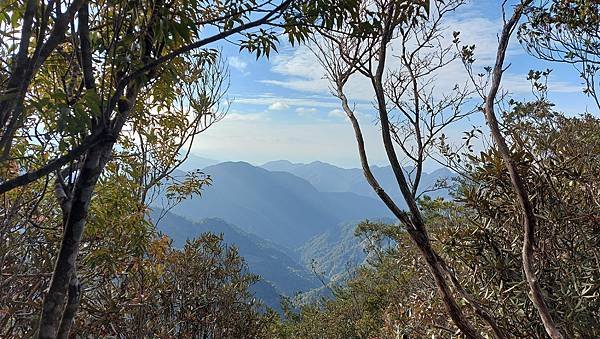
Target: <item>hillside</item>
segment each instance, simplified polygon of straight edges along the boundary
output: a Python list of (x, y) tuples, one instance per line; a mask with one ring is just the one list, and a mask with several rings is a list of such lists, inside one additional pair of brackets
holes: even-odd
[(202, 196), (186, 200), (174, 208), (173, 212), (192, 220), (218, 217), (238, 226), (248, 232), (287, 248), (296, 248), (312, 237), (343, 221), (386, 216), (390, 215), (387, 208), (378, 200), (351, 192), (320, 192), (306, 180), (286, 172), (273, 172), (242, 162), (226, 162), (204, 168), (204, 172), (211, 175), (214, 184), (204, 190)]
[[(350, 192), (361, 195), (376, 198), (376, 195), (366, 181), (360, 168), (354, 168), (348, 169), (339, 167), (323, 162), (317, 161), (307, 164), (293, 163), (286, 160), (280, 160), (265, 163), (261, 167), (271, 171), (281, 171), (290, 173), (309, 181), (317, 190), (325, 192)], [(371, 166), (372, 172), (386, 192), (397, 201), (403, 201), (400, 194), (393, 172), (390, 166), (381, 167), (377, 166)], [(447, 169), (443, 168), (427, 173), (423, 172), (420, 186), (421, 191), (431, 189), (435, 184), (438, 179), (451, 178), (454, 174)], [(448, 197), (447, 190), (439, 190), (428, 194), (432, 196)], [(410, 173), (411, 168), (404, 168), (405, 173)], [(398, 203), (402, 208), (405, 203)]]
[(320, 234), (310, 239), (297, 250), (301, 263), (308, 267), (314, 266), (317, 272), (321, 274), (329, 280), (340, 274), (344, 274), (363, 263), (365, 258), (364, 245), (354, 234), (356, 223), (352, 222), (347, 222), (335, 226)]
[[(313, 267), (326, 278), (333, 281), (339, 280), (343, 276), (352, 271), (357, 267), (365, 263), (366, 257), (365, 250), (367, 246), (366, 240), (361, 239), (355, 235), (355, 230), (360, 221), (353, 221), (341, 223), (310, 239), (296, 250), (300, 263), (307, 267)], [(384, 219), (380, 221), (390, 223), (394, 223), (394, 219)]]
[(276, 246), (251, 234), (247, 233), (233, 225), (229, 224), (221, 219), (212, 218), (193, 222), (172, 213), (167, 213), (157, 226), (158, 230), (169, 236), (173, 241), (173, 245), (178, 248), (182, 248), (186, 240), (194, 238), (202, 233), (209, 232), (216, 234), (223, 234), (225, 243), (236, 246), (241, 254), (245, 259), (251, 272), (259, 275), (267, 282), (273, 285), (278, 293), (286, 295), (292, 295), (297, 292), (314, 288), (319, 282), (314, 276)]

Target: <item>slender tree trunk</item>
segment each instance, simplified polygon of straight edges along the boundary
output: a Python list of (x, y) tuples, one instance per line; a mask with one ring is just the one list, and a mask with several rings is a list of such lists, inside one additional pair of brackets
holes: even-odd
[(451, 319), (464, 335), (468, 338), (479, 338), (484, 339), (481, 335), (464, 315), (454, 297), (448, 283), (445, 278), (438, 255), (434, 251), (423, 225), (412, 229), (408, 227), (408, 233), (421, 252), (427, 263), (430, 271), (434, 278), (438, 292), (447, 311)]
[[(36, 338), (40, 339), (55, 338), (58, 334), (59, 328), (68, 331), (61, 334), (67, 336), (77, 309), (75, 305), (67, 304), (65, 309), (66, 296), (69, 291), (70, 284), (75, 288), (78, 284), (76, 277), (76, 261), (82, 236), (87, 218), (92, 197), (98, 180), (111, 156), (112, 150), (119, 134), (134, 106), (142, 81), (133, 81), (127, 86), (125, 98), (119, 99), (118, 112), (110, 128), (103, 128), (104, 124), (97, 126), (96, 129), (101, 129), (102, 141), (94, 145), (87, 151), (75, 183), (73, 191), (69, 198), (68, 215), (64, 228), (64, 234), (48, 292), (45, 296)], [(73, 289), (72, 300), (79, 296)], [(105, 112), (112, 112), (110, 106)]]
[[(99, 177), (110, 156), (114, 141), (106, 141), (93, 147), (86, 153), (86, 157), (79, 173), (71, 199), (70, 211), (65, 226), (64, 234), (49, 289), (44, 299), (37, 335), (39, 339), (53, 338), (57, 336), (63, 314), (67, 294), (71, 283), (76, 273), (76, 261), (83, 232), (94, 190)], [(74, 309), (67, 305), (67, 314)]]
[(454, 297), (446, 280), (437, 255), (431, 246), (425, 224), (415, 198), (405, 177), (395, 151), (390, 129), (390, 125), (383, 83), (383, 78), (387, 53), (387, 44), (391, 38), (393, 30), (393, 25), (388, 17), (388, 23), (384, 25), (381, 44), (378, 53), (378, 61), (376, 71), (370, 78), (376, 97), (378, 110), (381, 126), (381, 135), (388, 160), (393, 170), (399, 188), (409, 208), (410, 216), (410, 222), (406, 224), (409, 235), (421, 252), (428, 265), (429, 269), (433, 276), (440, 296), (451, 319), (466, 337), (471, 338), (484, 339), (464, 315)]
[(79, 303), (81, 296), (81, 287), (76, 272), (75, 272), (69, 284), (67, 301), (65, 307), (60, 324), (57, 339), (68, 339), (79, 305)]
[[(0, 100), (0, 160), (5, 160), (9, 155), (12, 144), (12, 138), (22, 120), (23, 104), (28, 89), (32, 80), (42, 64), (65, 38), (65, 33), (79, 8), (86, 0), (73, 0), (64, 13), (56, 17), (55, 22), (44, 43), (38, 41), (33, 54), (28, 54), (32, 34), (35, 29), (46, 30), (46, 25), (32, 27), (37, 8), (38, 0), (28, 0), (25, 7), (23, 26), (15, 68), (5, 87), (0, 89), (14, 95), (7, 99)], [(48, 16), (40, 20), (47, 24)]]
[[(406, 193), (405, 198), (408, 205), (413, 207), (410, 210), (410, 215), (400, 210), (397, 206), (381, 187), (373, 175), (370, 169), (365, 149), (364, 142), (360, 126), (353, 112), (350, 108), (346, 97), (343, 92), (343, 84), (338, 84), (337, 94), (342, 102), (342, 106), (351, 121), (354, 130), (364, 175), (370, 185), (380, 198), (399, 220), (405, 225), (412, 240), (420, 251), (426, 262), (430, 272), (433, 276), (439, 294), (451, 319), (466, 337), (473, 338), (484, 339), (466, 318), (458, 305), (444, 276), (441, 263), (438, 256), (432, 248), (419, 211), (415, 201), (411, 194), (407, 183), (402, 173), (400, 172), (399, 184), (402, 191)], [(383, 130), (384, 138), (384, 143), (387, 149), (390, 144), (386, 143), (385, 132)], [(382, 125), (382, 129), (387, 121), (384, 117)], [(389, 138), (389, 126), (385, 126), (388, 128), (387, 133)]]
[(533, 0), (527, 0), (517, 6), (511, 18), (505, 24), (500, 36), (495, 65), (492, 72), (492, 79), (489, 92), (485, 99), (484, 108), (485, 117), (490, 128), (493, 139), (497, 146), (507, 169), (520, 206), (523, 211), (523, 227), (524, 231), (522, 253), (523, 268), (530, 291), (530, 298), (538, 312), (547, 333), (552, 339), (559, 339), (563, 338), (552, 317), (545, 301), (543, 292), (536, 275), (534, 265), (534, 250), (536, 219), (533, 206), (528, 195), (525, 185), (513, 161), (510, 150), (500, 129), (494, 110), (495, 101), (502, 77), (505, 57), (510, 38), (521, 16), (525, 6), (529, 5)]

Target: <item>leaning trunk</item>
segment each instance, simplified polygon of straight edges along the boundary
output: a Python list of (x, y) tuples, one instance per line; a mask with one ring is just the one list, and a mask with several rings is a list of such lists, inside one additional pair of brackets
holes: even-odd
[[(71, 199), (71, 207), (65, 224), (64, 235), (48, 291), (44, 299), (37, 335), (38, 338), (56, 338), (58, 332), (65, 307), (66, 297), (69, 290), (69, 286), (76, 273), (76, 260), (93, 193), (99, 177), (109, 158), (114, 142), (108, 140), (93, 147), (87, 152), (83, 165), (80, 170)], [(72, 306), (67, 305), (67, 313), (71, 313)]]
[(527, 0), (517, 6), (510, 20), (506, 22), (500, 35), (495, 64), (492, 73), (490, 89), (484, 103), (483, 111), (494, 141), (502, 157), (510, 178), (512, 186), (517, 196), (519, 204), (523, 212), (523, 227), (524, 231), (522, 253), (522, 260), (525, 276), (530, 292), (529, 296), (538, 313), (548, 335), (553, 339), (562, 339), (563, 337), (553, 319), (545, 299), (543, 291), (535, 271), (534, 262), (534, 250), (536, 219), (534, 208), (528, 195), (526, 186), (511, 156), (511, 152), (501, 131), (499, 123), (495, 116), (494, 105), (504, 70), (504, 61), (510, 38), (526, 6), (530, 4), (533, 0)]

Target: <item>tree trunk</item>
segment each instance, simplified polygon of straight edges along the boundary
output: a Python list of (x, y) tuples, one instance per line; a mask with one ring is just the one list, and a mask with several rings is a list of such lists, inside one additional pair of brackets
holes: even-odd
[[(44, 299), (40, 320), (36, 337), (42, 339), (49, 338), (56, 338), (59, 329), (65, 306), (65, 300), (71, 283), (76, 273), (76, 261), (92, 196), (99, 177), (110, 156), (114, 141), (106, 141), (91, 148), (87, 153), (76, 182), (71, 201), (70, 213), (65, 224), (64, 234), (49, 289)], [(71, 305), (67, 305), (66, 314), (74, 310)]]
[[(395, 172), (399, 177), (398, 183), (405, 196), (405, 200), (411, 208), (410, 215), (402, 211), (398, 207), (381, 187), (371, 172), (366, 153), (362, 133), (358, 122), (343, 92), (343, 84), (338, 82), (337, 95), (342, 102), (342, 106), (353, 126), (364, 176), (375, 192), (391, 211), (406, 227), (410, 237), (422, 254), (433, 277), (439, 294), (451, 319), (467, 338), (483, 338), (464, 315), (456, 302), (449, 286), (445, 279), (439, 257), (431, 246), (420, 212), (404, 178), (402, 172)], [(383, 113), (382, 118), (382, 131), (384, 135), (384, 142), (387, 151), (391, 141), (383, 128), (387, 128), (389, 134), (389, 125), (387, 125), (387, 113)], [(392, 157), (388, 152), (391, 164), (398, 164), (394, 153)], [(376, 90), (381, 88), (375, 85)]]
[(382, 142), (384, 146), (388, 160), (392, 168), (399, 188), (410, 212), (410, 222), (405, 225), (410, 236), (421, 252), (433, 277), (440, 296), (448, 314), (454, 323), (467, 338), (484, 339), (464, 315), (455, 299), (443, 273), (437, 254), (431, 246), (426, 227), (417, 203), (403, 172), (395, 151), (392, 137), (390, 132), (391, 128), (389, 120), (383, 83), (387, 46), (393, 30), (386, 25), (382, 34), (384, 41), (379, 48), (377, 70), (370, 78), (377, 102), (377, 108), (380, 118)]
[(57, 337), (59, 339), (68, 339), (71, 328), (74, 322), (75, 316), (77, 312), (81, 295), (81, 287), (79, 281), (77, 277), (77, 273), (75, 272), (69, 284), (68, 291), (68, 296), (64, 311), (62, 317)]
[(490, 89), (484, 103), (483, 111), (494, 141), (502, 157), (510, 177), (512, 186), (517, 196), (519, 205), (523, 211), (523, 227), (524, 231), (522, 253), (522, 260), (526, 281), (530, 291), (529, 295), (539, 315), (547, 333), (552, 339), (563, 339), (562, 335), (558, 329), (545, 301), (544, 294), (537, 278), (534, 265), (534, 250), (536, 219), (533, 206), (529, 197), (526, 186), (521, 177), (512, 158), (511, 152), (501, 131), (495, 115), (494, 105), (504, 70), (504, 60), (511, 35), (519, 21), (525, 7), (533, 1), (527, 0), (517, 6), (510, 20), (506, 22), (500, 35), (495, 64), (492, 73)]

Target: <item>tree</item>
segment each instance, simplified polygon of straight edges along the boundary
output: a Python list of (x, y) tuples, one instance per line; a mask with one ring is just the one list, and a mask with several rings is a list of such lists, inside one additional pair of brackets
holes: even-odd
[(597, 74), (600, 68), (600, 4), (596, 1), (589, 0), (575, 1), (560, 1), (554, 0), (529, 5), (525, 13), (527, 21), (519, 27), (518, 36), (521, 43), (530, 54), (544, 60), (570, 64), (576, 67), (585, 84), (584, 93), (594, 98), (596, 105), (600, 110), (600, 103), (597, 90)]
[[(536, 275), (549, 310), (557, 317), (555, 326), (568, 337), (594, 337), (597, 330), (594, 319), (597, 306), (590, 304), (596, 291), (588, 288), (595, 278), (590, 275), (597, 263), (588, 261), (595, 255), (587, 252), (595, 245), (596, 240), (591, 236), (595, 231), (593, 212), (598, 206), (594, 199), (589, 199), (596, 185), (590, 175), (592, 169), (599, 164), (587, 154), (599, 145), (593, 132), (598, 128), (598, 119), (586, 114), (571, 119), (552, 110), (552, 106), (545, 99), (528, 103), (513, 103), (512, 109), (502, 113), (502, 134), (510, 141), (511, 157), (530, 195), (531, 203), (535, 210), (537, 233), (535, 258), (537, 265)], [(519, 252), (515, 246), (526, 231), (518, 232), (518, 225), (523, 221), (521, 209), (510, 176), (506, 173), (503, 155), (496, 149), (491, 149), (472, 158), (473, 162), (473, 181), (466, 185), (462, 197), (468, 207), (475, 209), (487, 242), (477, 250), (486, 261), (490, 260), (490, 267), (481, 282), (489, 282), (493, 275), (502, 272), (496, 285), (505, 289), (515, 286), (515, 296), (510, 302), (501, 313), (509, 320), (505, 326), (515, 333), (521, 328), (538, 337), (546, 337), (547, 326), (534, 317), (537, 308), (527, 286), (523, 285), (519, 262)], [(516, 309), (525, 309), (524, 314), (510, 316)], [(529, 330), (522, 326), (529, 322)]]
[[(412, 4), (389, 1), (362, 2), (364, 16), (363, 21), (376, 23), (376, 29), (363, 36), (323, 33), (326, 47), (316, 48), (316, 54), (326, 71), (334, 95), (340, 99), (343, 109), (352, 124), (356, 138), (363, 171), (367, 181), (385, 204), (401, 223), (420, 252), (433, 278), (448, 315), (464, 335), (470, 338), (480, 338), (481, 334), (474, 327), (456, 300), (455, 292), (464, 297), (479, 316), (486, 321), (497, 337), (504, 337), (491, 315), (479, 302), (472, 298), (453, 276), (453, 272), (432, 246), (426, 223), (417, 204), (417, 196), (423, 164), (432, 155), (435, 143), (447, 126), (469, 114), (462, 108), (470, 93), (468, 89), (458, 85), (447, 95), (436, 95), (435, 77), (448, 64), (456, 58), (444, 36), (441, 26), (444, 17), (462, 5), (462, 1), (433, 1), (427, 16)], [(355, 73), (370, 82), (374, 92), (383, 145), (409, 212), (402, 211), (398, 206), (380, 186), (370, 169), (359, 120), (345, 93), (345, 86)], [(389, 47), (394, 40), (399, 42), (398, 69), (386, 73)], [(404, 173), (394, 145), (399, 147), (415, 169), (414, 181)], [(396, 111), (398, 115), (396, 124), (391, 121)], [(418, 14), (405, 16), (412, 11)]]
[[(267, 56), (275, 49), (279, 33), (286, 34), (292, 43), (305, 39), (310, 25), (329, 27), (354, 15), (353, 2), (292, 1), (286, 0), (278, 2), (234, 1), (219, 2), (189, 1), (54, 1), (25, 0), (5, 2), (2, 6), (1, 26), (3, 39), (0, 53), (5, 61), (0, 72), (0, 158), (3, 170), (0, 191), (11, 199), (7, 210), (16, 210), (23, 193), (19, 188), (41, 179), (46, 181), (43, 192), (52, 184), (61, 209), (62, 240), (49, 288), (44, 299), (37, 336), (43, 338), (68, 336), (80, 296), (76, 260), (95, 191), (117, 149), (121, 146), (130, 150), (172, 135), (155, 135), (158, 126), (174, 125), (182, 116), (182, 110), (177, 111), (176, 104), (185, 110), (192, 108), (199, 120), (187, 121), (184, 132), (175, 133), (178, 137), (165, 155), (146, 149), (141, 152), (142, 156), (161, 157), (166, 166), (153, 172), (142, 168), (143, 175), (131, 174), (143, 181), (138, 190), (143, 199), (153, 186), (166, 176), (176, 163), (176, 153), (197, 134), (219, 100), (219, 86), (185, 93), (178, 90), (180, 84), (192, 85), (200, 77), (209, 77), (219, 51), (205, 47), (210, 43), (238, 36), (240, 49)], [(204, 182), (192, 177), (186, 189), (194, 191), (193, 184)], [(142, 167), (150, 162), (144, 157)], [(151, 134), (141, 130), (151, 128)], [(196, 70), (191, 75), (186, 69)]]
[[(482, 110), (484, 114), (494, 142), (503, 160), (510, 177), (513, 188), (518, 197), (518, 202), (523, 214), (523, 224), (524, 232), (523, 236), (522, 257), (523, 268), (527, 282), (531, 292), (530, 296), (540, 316), (548, 334), (552, 338), (558, 339), (562, 338), (545, 300), (544, 293), (537, 278), (534, 265), (534, 252), (537, 218), (526, 186), (513, 158), (513, 155), (501, 131), (495, 112), (502, 76), (505, 71), (504, 62), (510, 38), (526, 8), (531, 4), (533, 0), (523, 0), (516, 5), (513, 13), (509, 19), (504, 18), (504, 24), (500, 34), (495, 63), (490, 70), (490, 83), (478, 88), (481, 94), (484, 102)], [(471, 72), (470, 65), (473, 59), (471, 58), (472, 48), (463, 48), (463, 61), (467, 66), (467, 71)], [(472, 74), (470, 79), (474, 79)]]
[[(543, 99), (530, 102), (515, 102), (509, 110), (502, 111), (502, 132), (506, 137), (513, 152), (513, 158), (530, 192), (538, 217), (538, 230), (543, 236), (537, 241), (536, 260), (540, 268), (537, 273), (550, 309), (559, 316), (556, 325), (566, 337), (585, 338), (598, 336), (599, 270), (596, 252), (599, 240), (597, 216), (599, 211), (597, 170), (600, 163), (598, 157), (600, 120), (590, 115), (568, 117), (552, 109), (552, 105)], [(455, 201), (425, 198), (420, 199), (419, 206), (427, 223), (435, 250), (455, 271), (461, 285), (489, 309), (494, 309), (494, 318), (499, 328), (510, 337), (547, 338), (547, 332), (529, 296), (529, 288), (523, 278), (521, 248), (523, 231), (520, 208), (502, 157), (497, 148), (489, 147), (484, 150), (464, 156), (467, 172), (454, 191)], [(370, 259), (347, 283), (335, 289), (335, 298), (301, 306), (298, 312), (289, 314), (277, 328), (282, 337), (318, 337), (317, 332), (331, 338), (364, 337), (394, 338), (403, 337), (448, 337), (456, 333), (443, 308), (422, 258), (409, 236), (396, 225), (367, 222), (357, 227), (357, 236), (371, 240), (368, 249)], [(382, 239), (393, 239), (395, 246), (381, 246)], [(475, 326), (484, 326), (481, 319), (471, 318)]]

